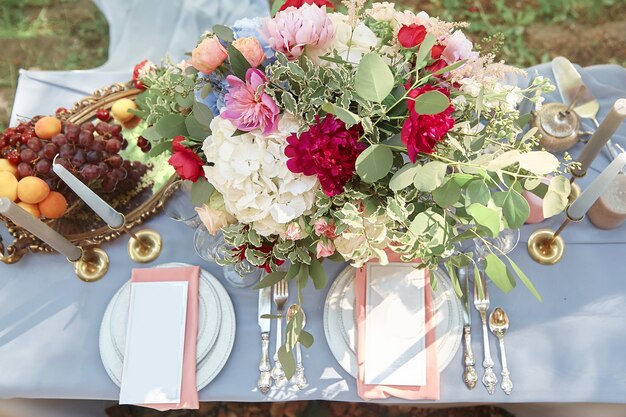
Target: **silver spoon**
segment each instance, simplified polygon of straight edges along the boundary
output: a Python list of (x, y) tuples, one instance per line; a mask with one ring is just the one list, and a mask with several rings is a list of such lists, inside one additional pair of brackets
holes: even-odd
[[(308, 385), (304, 372), (304, 369), (302, 361), (301, 348), (300, 343), (296, 341), (296, 369), (294, 377), (294, 382), (299, 389), (302, 390)], [(306, 324), (306, 316), (303, 309), (299, 305), (293, 304), (288, 307), (287, 316), (289, 321), (300, 309), (302, 312), (303, 320), (302, 325), (303, 329)]]
[(501, 374), (503, 378), (500, 386), (507, 395), (511, 394), (513, 388), (513, 384), (510, 378), (510, 374), (507, 365), (506, 355), (504, 343), (504, 338), (509, 326), (509, 318), (502, 308), (498, 307), (491, 312), (489, 319), (489, 327), (492, 333), (498, 338), (501, 354), (502, 366), (502, 370)]

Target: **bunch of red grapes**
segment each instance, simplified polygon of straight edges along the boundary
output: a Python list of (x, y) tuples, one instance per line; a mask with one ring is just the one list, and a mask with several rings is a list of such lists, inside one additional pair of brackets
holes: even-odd
[(12, 164), (17, 166), (18, 179), (33, 175), (44, 179), (54, 191), (63, 185), (52, 168), (53, 161), (63, 166), (93, 189), (107, 193), (113, 192), (118, 184), (127, 178), (137, 181), (146, 173), (148, 167), (138, 162), (125, 161), (118, 153), (127, 146), (126, 140), (121, 136), (121, 125), (101, 121), (95, 124), (88, 122), (78, 125), (64, 121), (62, 132), (55, 135), (48, 141), (36, 136), (34, 126), (38, 118), (34, 118), (29, 121), (20, 123), (17, 127), (6, 129), (0, 136), (0, 157), (5, 158)]

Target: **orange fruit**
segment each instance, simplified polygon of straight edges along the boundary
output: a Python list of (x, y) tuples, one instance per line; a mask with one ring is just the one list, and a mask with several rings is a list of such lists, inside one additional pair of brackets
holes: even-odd
[(61, 121), (55, 117), (51, 116), (45, 116), (38, 120), (35, 124), (35, 134), (40, 138), (49, 140), (55, 135), (61, 132), (62, 128)]
[(111, 108), (111, 112), (116, 119), (122, 122), (125, 122), (130, 120), (136, 116), (129, 111), (132, 110), (137, 109), (137, 106), (134, 101), (126, 98), (124, 98), (116, 101)]
[(37, 205), (36, 204), (32, 204), (26, 203), (21, 201), (16, 204), (28, 212), (35, 217), (38, 218), (41, 216), (40, 211)]
[(17, 190), (18, 182), (15, 176), (11, 172), (5, 171), (0, 171), (0, 197), (5, 197), (12, 201), (16, 201), (17, 197)]
[(21, 179), (17, 185), (17, 196), (22, 201), (31, 204), (37, 204), (46, 198), (50, 192), (50, 189), (47, 183), (43, 180), (37, 177), (29, 176)]
[(60, 192), (51, 191), (45, 199), (38, 204), (39, 210), (42, 216), (46, 218), (55, 219), (63, 216), (67, 207), (67, 202), (64, 196)]
[(6, 159), (0, 159), (0, 172), (6, 171), (11, 173), (16, 176), (17, 172), (17, 168)]

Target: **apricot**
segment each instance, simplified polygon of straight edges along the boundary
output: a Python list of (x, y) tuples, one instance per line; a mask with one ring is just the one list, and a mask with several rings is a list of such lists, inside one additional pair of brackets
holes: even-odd
[(111, 112), (116, 119), (122, 122), (130, 121), (135, 115), (129, 111), (132, 110), (137, 109), (137, 106), (134, 101), (124, 98), (116, 101), (111, 108)]
[(43, 180), (37, 177), (29, 176), (21, 179), (17, 185), (17, 197), (22, 201), (31, 204), (36, 204), (44, 200), (50, 192), (50, 189), (47, 183)]
[(35, 124), (35, 133), (39, 138), (48, 140), (57, 134), (61, 133), (62, 127), (61, 121), (55, 117), (51, 116), (46, 116), (39, 119)]
[(15, 176), (11, 172), (5, 171), (0, 171), (0, 197), (5, 197), (14, 202), (17, 198), (17, 190), (18, 182)]
[(42, 216), (46, 218), (55, 219), (63, 216), (67, 208), (67, 202), (64, 196), (60, 192), (51, 191), (45, 199), (38, 204), (39, 210)]
[(6, 171), (11, 173), (14, 175), (18, 174), (17, 173), (17, 168), (6, 159), (0, 159), (0, 172)]
[(21, 201), (16, 204), (28, 212), (36, 218), (38, 218), (41, 216), (40, 211), (37, 205), (35, 204), (31, 204)]

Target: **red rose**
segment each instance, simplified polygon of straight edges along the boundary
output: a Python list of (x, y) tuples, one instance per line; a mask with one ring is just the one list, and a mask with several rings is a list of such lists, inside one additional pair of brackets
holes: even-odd
[(203, 162), (199, 156), (192, 150), (183, 146), (181, 143), (185, 138), (182, 136), (176, 136), (173, 140), (172, 146), (173, 154), (169, 159), (168, 163), (173, 166), (179, 176), (185, 180), (191, 180), (192, 182), (196, 182), (200, 176), (204, 178)]
[(438, 59), (430, 65), (425, 68), (427, 72), (434, 73), (444, 68), (448, 65), (446, 61), (442, 59)]
[(447, 133), (454, 125), (455, 121), (450, 115), (455, 110), (451, 103), (442, 113), (430, 115), (423, 115), (416, 112), (414, 106), (414, 99), (426, 92), (435, 90), (449, 96), (449, 91), (441, 87), (434, 87), (430, 85), (425, 86), (411, 90), (407, 102), (410, 113), (408, 118), (404, 124), (401, 133), (401, 140), (407, 147), (409, 159), (414, 163), (416, 162), (418, 153), (432, 153), (437, 143), (442, 140)]
[(403, 25), (398, 34), (398, 40), (404, 48), (412, 48), (417, 46), (421, 44), (425, 38), (427, 32), (425, 26), (416, 24), (412, 24), (408, 26)]
[(280, 7), (279, 11), (282, 11), (289, 7), (294, 7), (299, 8), (306, 4), (314, 4), (320, 7), (328, 7), (334, 10), (333, 4), (328, 0), (288, 0)]
[(437, 44), (435, 45), (434, 45), (431, 51), (431, 57), (434, 59), (439, 59), (441, 56), (445, 47), (445, 46)]

